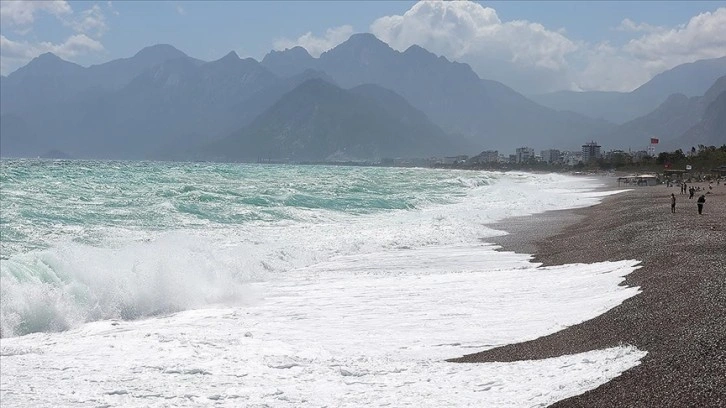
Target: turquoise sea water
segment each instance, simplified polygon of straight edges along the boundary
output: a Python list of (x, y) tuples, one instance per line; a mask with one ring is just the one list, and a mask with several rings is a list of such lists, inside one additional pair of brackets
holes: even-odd
[[(56, 240), (65, 238), (80, 242), (95, 243), (107, 228), (157, 231), (184, 228), (211, 228), (234, 225), (274, 223), (286, 220), (304, 222), (316, 211), (328, 211), (356, 215), (399, 209), (413, 209), (429, 203), (444, 203), (462, 194), (469, 185), (448, 173), (430, 170), (357, 167), (291, 166), (180, 163), (12, 160), (3, 160), (0, 175), (1, 190), (2, 230), (2, 257), (6, 259), (20, 252), (47, 247)], [(470, 183), (487, 182), (486, 178), (474, 179)]]
[(402, 400), (418, 406), (544, 406), (598, 386), (637, 364), (646, 353), (631, 347), (617, 347), (543, 360), (475, 365), (447, 363), (447, 359), (505, 344), (518, 343), (549, 334), (597, 316), (638, 293), (638, 288), (622, 286), (624, 276), (638, 268), (637, 259), (541, 267), (527, 254), (508, 252), (486, 242), (499, 232), (487, 226), (508, 217), (596, 204), (605, 192), (595, 190), (597, 180), (563, 175), (420, 169), (179, 163), (1, 160), (0, 166), (0, 355), (2, 359), (0, 398), (4, 407), (113, 406), (269, 406), (274, 407), (400, 405)]
[[(594, 187), (589, 181), (560, 175), (398, 168), (278, 165), (44, 160), (2, 160), (0, 168), (0, 309), (3, 337), (35, 332), (64, 330), (87, 321), (115, 318), (130, 319), (215, 304), (245, 302), (244, 283), (268, 280), (341, 256), (382, 259), (392, 252), (468, 246), (493, 233), (484, 224), (510, 216), (593, 203), (597, 200), (582, 194)], [(376, 265), (385, 274), (387, 264)]]

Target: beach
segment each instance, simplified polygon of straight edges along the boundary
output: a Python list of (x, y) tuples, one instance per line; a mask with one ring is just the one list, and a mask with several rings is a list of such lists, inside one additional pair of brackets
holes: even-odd
[[(536, 360), (627, 344), (635, 346), (648, 353), (639, 365), (591, 391), (554, 403), (554, 407), (606, 407), (625, 406), (726, 407), (726, 186), (713, 184), (713, 190), (707, 195), (702, 216), (697, 213), (696, 199), (708, 190), (708, 183), (693, 183), (702, 189), (690, 200), (686, 194), (680, 194), (678, 186), (668, 188), (664, 186), (638, 187), (605, 198), (601, 204), (576, 210), (555, 211), (531, 217), (520, 217), (509, 219), (494, 226), (511, 233), (495, 240), (507, 251), (535, 253), (534, 261), (549, 265), (636, 259), (643, 266), (626, 277), (623, 285), (640, 288), (641, 293), (598, 317), (531, 341), (501, 347), (451, 360), (464, 363)], [(670, 193), (676, 194), (676, 214), (670, 212)]]
[[(719, 238), (716, 214), (724, 196), (709, 194), (703, 216), (697, 216), (694, 202), (680, 197), (676, 215), (670, 213), (670, 192), (678, 188), (653, 187), (617, 194), (611, 178), (575, 177), (564, 174), (306, 166), (270, 166), (186, 163), (4, 161), (3, 240), (0, 348), (2, 370), (0, 396), (4, 405), (19, 407), (94, 406), (348, 406), (385, 405), (511, 407), (593, 404), (567, 398), (582, 395), (612, 407), (618, 399), (636, 405), (652, 394), (656, 405), (705, 405), (716, 400), (719, 367), (714, 367), (716, 312), (721, 287), (703, 286), (719, 276), (700, 281), (702, 270), (717, 270), (712, 240)], [(454, 364), (445, 360), (489, 349), (477, 358), (525, 360), (490, 364)], [(657, 396), (648, 377), (655, 371), (664, 387), (680, 393), (680, 399)], [(679, 259), (660, 264), (673, 277), (658, 287), (659, 272), (648, 269), (672, 254)], [(681, 311), (693, 298), (710, 300), (702, 309)], [(678, 262), (695, 263), (682, 273)], [(641, 242), (640, 251), (621, 248)], [(673, 363), (686, 367), (682, 378)], [(659, 299), (675, 302), (661, 307)], [(674, 301), (673, 284), (680, 289)], [(665, 235), (656, 242), (649, 235)]]

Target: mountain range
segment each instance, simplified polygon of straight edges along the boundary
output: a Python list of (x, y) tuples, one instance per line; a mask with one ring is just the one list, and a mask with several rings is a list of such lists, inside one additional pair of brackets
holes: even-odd
[(475, 145), (463, 139), (454, 140), (418, 110), (414, 108), (400, 96), (391, 91), (376, 85), (365, 84), (345, 90), (322, 79), (310, 79), (294, 89), (253, 121), (250, 125), (207, 147), (206, 151), (212, 159), (221, 160), (348, 161), (362, 161), (372, 158), (407, 156), (412, 157), (427, 157), (444, 154), (454, 154), (475, 149)]
[(722, 76), (713, 83), (702, 96), (695, 96), (689, 97), (681, 93), (672, 94), (652, 112), (618, 126), (614, 131), (603, 137), (611, 143), (629, 148), (632, 141), (638, 141), (647, 140), (652, 137), (664, 140), (663, 148), (673, 149), (702, 144), (713, 145), (726, 143), (726, 134), (722, 134), (719, 140), (718, 135), (703, 134), (699, 136), (681, 137), (690, 129), (700, 123), (710, 106), (718, 97), (722, 93), (726, 92), (726, 76)]
[(402, 52), (397, 51), (370, 34), (355, 34), (347, 41), (315, 58), (300, 47), (269, 54), (262, 60), (262, 65), (279, 75), (289, 75), (304, 69), (314, 69), (326, 72), (342, 87), (348, 88), (364, 84), (375, 84), (394, 91), (403, 97), (449, 133), (460, 134), (483, 147), (495, 149), (513, 149), (518, 146), (530, 145), (542, 148), (555, 145), (566, 145), (573, 148), (582, 144), (582, 140), (596, 136), (611, 128), (611, 124), (569, 112), (560, 112), (537, 104), (499, 82), (479, 78), (469, 65), (450, 61), (443, 57), (439, 57), (415, 45)]
[(704, 60), (680, 65), (659, 74), (646, 83), (631, 92), (604, 92), (596, 91), (584, 92), (562, 91), (541, 95), (534, 95), (530, 98), (538, 103), (555, 109), (576, 112), (594, 118), (600, 118), (614, 123), (621, 124), (632, 120), (649, 113), (667, 99), (671, 94), (682, 94), (688, 97), (701, 96), (711, 87), (718, 78), (726, 74), (726, 56), (720, 58)]
[(706, 93), (702, 98), (698, 98), (694, 102), (704, 109), (700, 120), (681, 135), (666, 145), (670, 149), (693, 147), (700, 145), (711, 146), (720, 146), (726, 143), (726, 76), (720, 78)]
[[(575, 149), (592, 139), (611, 149), (644, 146), (646, 136), (659, 135), (670, 143), (726, 143), (724, 133), (718, 133), (724, 80), (713, 81), (726, 74), (725, 58), (701, 61), (664, 72), (632, 93), (579, 95), (601, 99), (593, 105), (579, 101), (580, 112), (560, 106), (544, 106), (498, 82), (479, 78), (468, 65), (450, 61), (415, 45), (400, 53), (370, 34), (355, 34), (347, 41), (315, 58), (301, 47), (268, 53), (261, 62), (232, 53), (210, 63), (197, 60), (169, 45), (148, 46), (132, 57), (83, 68), (47, 52), (0, 80), (0, 153), (3, 157), (68, 156), (78, 158), (210, 160), (248, 160), (337, 161), (472, 154), (482, 150), (512, 151), (517, 147)], [(618, 122), (593, 113), (601, 105), (615, 111), (629, 105), (645, 114)], [(702, 85), (721, 70), (708, 86)]]

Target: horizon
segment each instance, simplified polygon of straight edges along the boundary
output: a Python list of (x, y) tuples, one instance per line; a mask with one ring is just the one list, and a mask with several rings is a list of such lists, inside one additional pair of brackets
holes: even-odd
[(578, 3), (576, 9), (566, 2), (294, 2), (143, 2), (4, 2), (0, 4), (2, 19), (0, 57), (2, 75), (7, 76), (43, 53), (50, 52), (65, 60), (85, 67), (131, 56), (150, 45), (168, 44), (190, 56), (206, 62), (217, 60), (233, 51), (242, 58), (253, 58), (259, 62), (270, 51), (301, 46), (315, 57), (345, 41), (353, 34), (369, 32), (399, 52), (415, 44), (439, 56), (469, 65), (480, 78), (498, 81), (525, 95), (532, 95), (565, 90), (580, 91), (632, 91), (658, 74), (681, 64), (726, 56), (726, 2), (612, 2)]

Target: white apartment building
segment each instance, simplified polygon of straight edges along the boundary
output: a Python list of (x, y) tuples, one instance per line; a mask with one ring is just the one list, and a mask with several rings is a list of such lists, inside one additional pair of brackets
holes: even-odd
[(549, 150), (545, 150), (541, 151), (541, 157), (542, 161), (549, 163), (559, 163), (561, 160), (561, 154), (560, 150), (556, 149), (547, 149)]
[(515, 152), (516, 159), (516, 163), (523, 163), (535, 158), (535, 153), (533, 148), (525, 147), (521, 147), (516, 149), (516, 154)]
[(583, 145), (582, 146), (582, 160), (584, 163), (601, 158), (601, 146), (596, 143), (597, 142), (592, 141)]

